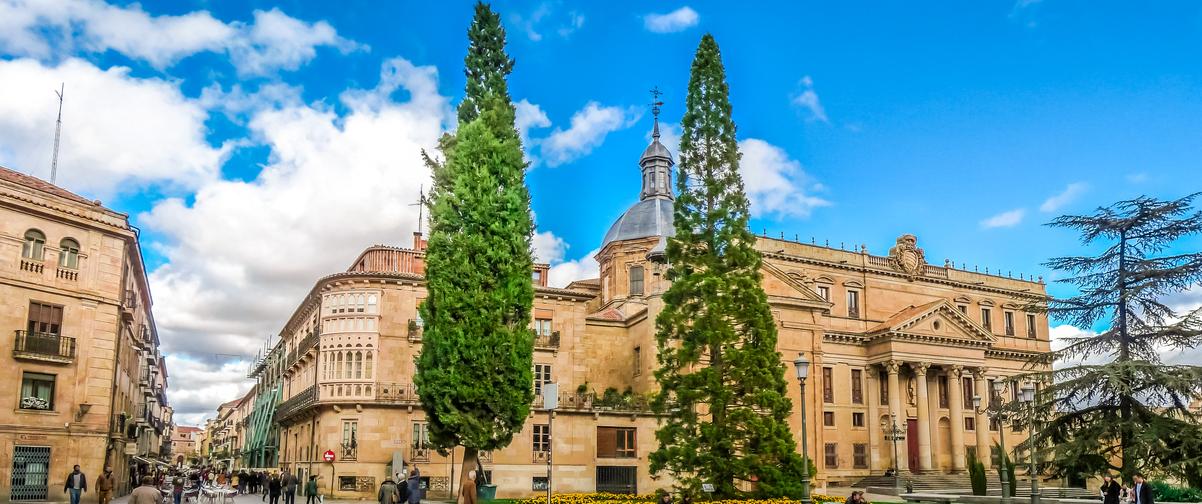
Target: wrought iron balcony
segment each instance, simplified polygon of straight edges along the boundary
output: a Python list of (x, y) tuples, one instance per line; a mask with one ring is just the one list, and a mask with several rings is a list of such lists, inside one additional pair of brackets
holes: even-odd
[(76, 355), (76, 338), (54, 334), (17, 330), (15, 334), (15, 338), (13, 354), (14, 358), (68, 364), (74, 362)]
[(408, 341), (413, 342), (421, 342), (422, 340), (423, 326), (415, 319), (410, 319), (407, 324), (407, 333)]
[(431, 448), (427, 445), (413, 445), (410, 450), (410, 460), (414, 462), (429, 462)]
[(542, 450), (532, 451), (532, 463), (537, 464), (547, 464), (549, 459), (551, 458), (551, 453), (548, 451)]
[(559, 348), (560, 344), (560, 331), (553, 331), (548, 335), (536, 335), (534, 339), (534, 347), (537, 349), (546, 349), (555, 350)]
[(317, 386), (310, 386), (301, 392), (293, 396), (279, 405), (274, 416), (278, 419), (282, 420), (299, 413), (315, 403), (317, 399)]

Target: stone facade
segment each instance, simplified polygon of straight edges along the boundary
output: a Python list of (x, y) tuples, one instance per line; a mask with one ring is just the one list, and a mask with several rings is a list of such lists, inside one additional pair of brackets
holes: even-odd
[(67, 500), (61, 489), (64, 476), (78, 463), (90, 478), (99, 475), (106, 463), (115, 469), (118, 496), (130, 490), (129, 479), (163, 453), (171, 421), (166, 399), (167, 374), (158, 346), (148, 287), (136, 230), (131, 227), (126, 216), (38, 179), (0, 167), (0, 327), (6, 335), (0, 344), (0, 359), (7, 360), (0, 375), (0, 404), (12, 411), (0, 425), (0, 481), (12, 482), (1, 487), (0, 502), (31, 500)]
[[(915, 236), (903, 234), (886, 254), (871, 255), (865, 246), (851, 251), (763, 236), (755, 243), (765, 260), (760, 274), (778, 327), (781, 367), (795, 399), (801, 392), (791, 364), (800, 353), (812, 363), (806, 389), (807, 443), (819, 470), (818, 485), (847, 484), (894, 467), (894, 449), (882, 430), (894, 421), (908, 435), (898, 445), (896, 465), (905, 472), (963, 472), (968, 455), (989, 463), (990, 448), (1000, 432), (973, 405), (973, 396), (992, 397), (987, 387), (994, 381), (1007, 385), (1002, 395), (1017, 393), (1010, 377), (1024, 373), (1028, 359), (1049, 350), (1048, 322), (1038, 308), (1046, 296), (1043, 282), (928, 264)], [(651, 491), (672, 484), (668, 477), (652, 478), (646, 456), (655, 449), (656, 417), (648, 411), (646, 398), (657, 390), (655, 323), (667, 287), (662, 250), (672, 231), (670, 205), (671, 156), (656, 138), (644, 154), (641, 200), (614, 223), (597, 255), (599, 278), (577, 281), (564, 288), (547, 287), (545, 264), (534, 271), (535, 389), (550, 381), (559, 384), (559, 406), (552, 423), (539, 398), (525, 427), (505, 449), (483, 455), (483, 467), (503, 498), (538, 494), (546, 485), (548, 447), (554, 455), (555, 491)], [(416, 235), (412, 249), (378, 246), (367, 249), (346, 271), (319, 279), (284, 326), (274, 353), (282, 356), (281, 391), (272, 421), (278, 425), (279, 467), (320, 476), (322, 492), (337, 498), (370, 498), (382, 479), (396, 473), (394, 459), (420, 467), (435, 497), (455, 488), (462, 450), (443, 455), (430, 450), (425, 437), (425, 416), (412, 385), (416, 356), (421, 351), (422, 325), (416, 309), (424, 297), (424, 241)], [(796, 400), (791, 423), (800, 446), (802, 409)], [(1024, 438), (1015, 431), (1010, 442)]]

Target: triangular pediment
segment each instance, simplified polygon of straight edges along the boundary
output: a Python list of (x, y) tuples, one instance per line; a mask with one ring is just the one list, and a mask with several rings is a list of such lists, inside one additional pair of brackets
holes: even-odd
[(911, 306), (896, 313), (887, 320), (869, 330), (868, 333), (872, 335), (899, 334), (992, 343), (997, 340), (990, 332), (965, 315), (947, 300), (942, 299), (918, 306)]
[(762, 282), (765, 292), (771, 297), (780, 297), (793, 298), (808, 303), (818, 303), (828, 308), (832, 304), (801, 281), (778, 267), (765, 261), (761, 267), (764, 274)]

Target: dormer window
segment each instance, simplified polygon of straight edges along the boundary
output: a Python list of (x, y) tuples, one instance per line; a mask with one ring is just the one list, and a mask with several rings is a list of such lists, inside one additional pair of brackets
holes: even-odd
[(629, 271), (629, 295), (643, 295), (644, 291), (644, 268), (641, 266), (632, 266)]

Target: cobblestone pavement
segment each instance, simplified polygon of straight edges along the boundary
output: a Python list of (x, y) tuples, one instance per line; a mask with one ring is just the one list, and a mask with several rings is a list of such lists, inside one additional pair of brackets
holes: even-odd
[[(247, 494), (234, 497), (234, 504), (264, 504), (267, 500), (261, 500), (262, 496), (258, 494)], [(373, 502), (375, 501), (357, 500), (343, 500), (325, 499), (324, 504), (360, 504), (364, 502)], [(94, 494), (92, 495), (85, 495), (81, 500), (81, 504), (96, 504), (96, 498)], [(129, 495), (113, 499), (113, 504), (129, 504)], [(297, 496), (296, 500), (296, 504), (305, 504), (307, 499), (303, 496)], [(423, 504), (437, 504), (441, 501), (435, 501), (423, 500)], [(184, 504), (206, 504), (193, 500), (189, 500)], [(283, 504), (282, 496), (278, 504)], [(169, 499), (165, 504), (173, 504)], [(216, 504), (223, 504), (219, 500)]]

